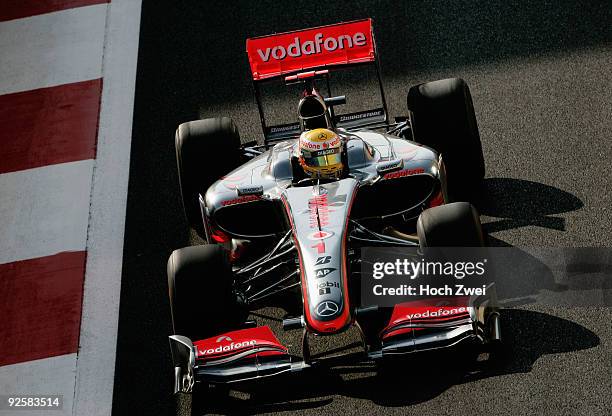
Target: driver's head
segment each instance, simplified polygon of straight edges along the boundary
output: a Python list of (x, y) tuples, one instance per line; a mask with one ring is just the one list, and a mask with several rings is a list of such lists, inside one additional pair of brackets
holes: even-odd
[(306, 174), (313, 178), (334, 179), (340, 177), (343, 169), (342, 158), (342, 143), (340, 137), (331, 130), (323, 128), (317, 128), (317, 129), (306, 131), (301, 134), (299, 140), (299, 161)]

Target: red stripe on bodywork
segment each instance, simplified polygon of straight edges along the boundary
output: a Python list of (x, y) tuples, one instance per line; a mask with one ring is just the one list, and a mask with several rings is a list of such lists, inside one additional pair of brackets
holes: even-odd
[(0, 291), (2, 298), (0, 305), (0, 366), (77, 352), (78, 346), (86, 252), (65, 252), (50, 256), (10, 263), (0, 264)]
[(96, 142), (102, 83), (101, 79), (87, 81), (0, 96), (0, 131), (2, 131), (2, 140), (0, 144), (0, 173), (4, 173), (55, 164), (95, 158)]
[(5, 21), (63, 10), (79, 7), (105, 3), (109, 3), (111, 0), (4, 0), (0, 9), (0, 21)]

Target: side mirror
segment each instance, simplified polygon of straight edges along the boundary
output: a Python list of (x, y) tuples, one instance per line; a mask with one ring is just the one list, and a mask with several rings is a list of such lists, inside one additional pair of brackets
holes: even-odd
[(327, 98), (324, 98), (325, 104), (330, 107), (332, 107), (338, 105), (346, 104), (346, 98), (345, 94), (340, 96), (331, 97)]

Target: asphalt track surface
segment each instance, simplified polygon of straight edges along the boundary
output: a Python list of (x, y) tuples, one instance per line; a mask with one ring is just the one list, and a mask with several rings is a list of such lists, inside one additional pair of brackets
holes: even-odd
[[(170, 331), (165, 270), (166, 258), (173, 249), (198, 242), (189, 232), (181, 210), (174, 155), (173, 133), (178, 123), (206, 116), (228, 115), (235, 120), (244, 138), (261, 138), (250, 83), (244, 43), (245, 37), (373, 16), (391, 112), (400, 116), (405, 111), (405, 95), (410, 84), (459, 75), (470, 83), (483, 143), (487, 168), (486, 190), (479, 205), (492, 244), (519, 246), (611, 246), (612, 200), (610, 164), (612, 157), (612, 10), (607, 1), (491, 1), (336, 2), (297, 1), (290, 4), (267, 2), (146, 2), (143, 7), (134, 121), (113, 414), (185, 415), (186, 399), (175, 400), (171, 397), (172, 375), (167, 337)], [(496, 365), (469, 368), (440, 356), (402, 362), (378, 374), (368, 367), (345, 368), (286, 379), (261, 381), (243, 390), (210, 396), (204, 410), (215, 413), (384, 414), (469, 414), (608, 415), (612, 413), (612, 314), (609, 308), (563, 308), (538, 305), (527, 298), (503, 314), (506, 345)]]

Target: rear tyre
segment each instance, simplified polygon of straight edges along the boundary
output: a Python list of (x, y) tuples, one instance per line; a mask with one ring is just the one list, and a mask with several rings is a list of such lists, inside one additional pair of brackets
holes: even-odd
[(200, 340), (236, 328), (242, 316), (241, 309), (237, 303), (232, 288), (232, 274), (226, 251), (221, 246), (212, 244), (182, 248), (174, 251), (169, 258), (167, 266), (169, 296), (174, 334), (186, 336), (193, 340)]
[(218, 178), (239, 166), (241, 160), (240, 149), (240, 139), (237, 127), (230, 118), (223, 117), (221, 118), (211, 118), (183, 123), (177, 129), (175, 139), (176, 155), (180, 187), (185, 214), (189, 225), (202, 237), (204, 237), (204, 228), (199, 201), (199, 195), (205, 195), (207, 190)]
[(485, 241), (483, 232), (478, 213), (472, 205), (466, 202), (456, 202), (428, 209), (422, 212), (417, 221), (417, 231), (419, 242), (422, 247), (481, 247), (485, 245)]
[(410, 111), (413, 134), (416, 141), (432, 148), (442, 154), (447, 174), (448, 193), (453, 200), (464, 201), (470, 200), (481, 186), (485, 173), (485, 166), (479, 132), (470, 91), (466, 82), (458, 77), (430, 82), (410, 87), (407, 98), (407, 104)]

